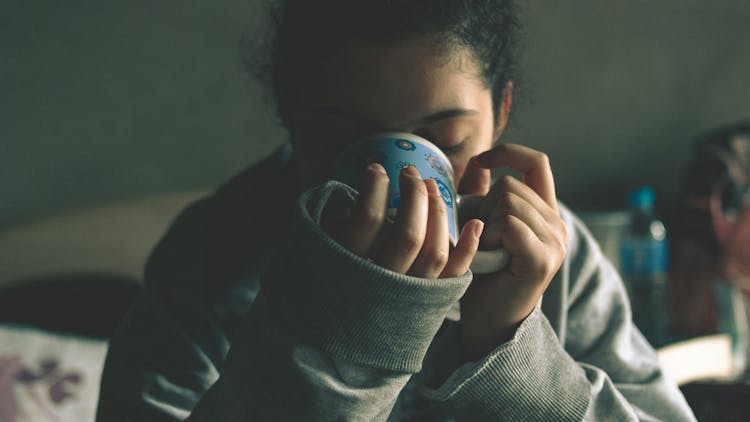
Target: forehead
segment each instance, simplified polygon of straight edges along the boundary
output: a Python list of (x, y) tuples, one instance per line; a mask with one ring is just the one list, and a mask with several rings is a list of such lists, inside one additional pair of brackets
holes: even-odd
[(434, 110), (464, 108), (480, 110), (485, 107), (491, 108), (491, 91), (481, 80), (478, 66), (470, 51), (464, 48), (423, 40), (412, 40), (393, 45), (365, 42), (349, 43), (325, 63), (318, 78), (302, 95), (301, 107), (332, 107), (345, 108), (376, 121), (392, 123), (427, 114)]

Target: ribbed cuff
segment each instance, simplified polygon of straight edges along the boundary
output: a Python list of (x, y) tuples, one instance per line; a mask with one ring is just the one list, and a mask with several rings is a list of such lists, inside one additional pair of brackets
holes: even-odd
[(412, 277), (390, 271), (355, 255), (337, 243), (321, 229), (317, 222), (327, 201), (352, 201), (357, 193), (346, 185), (336, 182), (329, 182), (321, 186), (306, 192), (301, 196), (290, 227), (289, 236), (262, 279), (262, 292), (283, 328), (301, 341), (350, 362), (393, 371), (417, 373), (420, 369), (427, 349), (450, 308), (463, 295), (471, 280), (471, 273), (456, 278), (428, 279)]
[(563, 349), (541, 311), (538, 307), (519, 327), (513, 339), (499, 347), (479, 362), (466, 364), (453, 373), (443, 385), (437, 389), (423, 388), (423, 394), (434, 400), (444, 402), (458, 414), (475, 418), (491, 418), (499, 420), (535, 420), (580, 421), (586, 413), (590, 396), (590, 386), (583, 370)]

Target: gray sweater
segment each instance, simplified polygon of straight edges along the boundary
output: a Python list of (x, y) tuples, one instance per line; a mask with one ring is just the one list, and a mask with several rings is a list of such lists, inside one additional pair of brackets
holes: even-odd
[(672, 421), (695, 420), (676, 385), (664, 377), (653, 350), (631, 322), (629, 303), (620, 278), (583, 225), (564, 207), (561, 213), (570, 230), (567, 256), (536, 310), (522, 322), (514, 337), (477, 362), (462, 362), (457, 335), (458, 301), (472, 280), (471, 273), (451, 279), (422, 279), (394, 273), (351, 254), (323, 232), (317, 222), (324, 204), (334, 195), (350, 201), (356, 193), (335, 181), (297, 195), (279, 153), (235, 178), (213, 195), (191, 206), (179, 217), (156, 248), (146, 267), (144, 289), (111, 342), (102, 380), (97, 420), (171, 421), (314, 420), (479, 420), (602, 421), (655, 420)]

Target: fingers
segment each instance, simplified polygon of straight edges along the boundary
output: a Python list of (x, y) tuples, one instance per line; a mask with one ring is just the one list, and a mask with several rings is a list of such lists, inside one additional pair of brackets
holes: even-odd
[(489, 169), (480, 167), (475, 160), (469, 160), (469, 161), (462, 175), (458, 192), (462, 194), (475, 195), (485, 196), (491, 187), (491, 174)]
[(547, 203), (552, 209), (557, 210), (557, 202), (552, 172), (547, 155), (539, 151), (523, 146), (515, 144), (501, 144), (473, 158), (474, 165), (487, 169), (502, 167), (509, 167), (523, 174), (523, 181)]
[(502, 277), (520, 280), (530, 280), (545, 285), (558, 269), (566, 253), (568, 229), (560, 214), (555, 193), (553, 177), (547, 156), (542, 153), (520, 145), (502, 144), (474, 158), (477, 165), (484, 168), (509, 167), (518, 171), (523, 175), (523, 182), (509, 175), (504, 175), (494, 184), (480, 208), (480, 214), (485, 220), (486, 224), (481, 242), (482, 247), (490, 249), (501, 247), (507, 251), (510, 257), (510, 265), (502, 273)]
[[(560, 217), (558, 210), (551, 207), (534, 192), (529, 186), (509, 175), (505, 175), (498, 180), (488, 195), (488, 200), (483, 203), (481, 214), (487, 216), (486, 221), (491, 222), (500, 218), (504, 215), (512, 215), (523, 221), (539, 239), (545, 242), (556, 241), (565, 244), (567, 240), (567, 227)], [(483, 239), (483, 246), (492, 247), (498, 246), (499, 234), (493, 225), (493, 230), (487, 230)]]
[(487, 220), (490, 225), (493, 229), (488, 231), (482, 241), (483, 248), (492, 249), (502, 246), (501, 237), (502, 233), (499, 229), (495, 229), (495, 222), (500, 221), (507, 216), (514, 216), (523, 222), (539, 240), (543, 241), (547, 240), (554, 235), (552, 230), (550, 230), (548, 222), (543, 218), (539, 211), (518, 195), (511, 192), (505, 192), (497, 202), (496, 207), (492, 212)]
[(534, 291), (539, 288), (545, 288), (559, 268), (565, 255), (565, 247), (555, 243), (551, 245), (541, 241), (523, 221), (512, 215), (508, 215), (501, 220), (490, 224), (498, 226), (503, 247), (511, 257), (508, 267), (499, 273), (501, 279), (520, 281), (523, 286), (519, 285), (519, 288)]
[(365, 257), (370, 256), (377, 237), (385, 220), (385, 212), (387, 204), (387, 195), (389, 184), (389, 179), (385, 170), (379, 163), (373, 163), (366, 169), (362, 177), (360, 195), (353, 209), (348, 226), (350, 228), (342, 239), (347, 242), (349, 248), (352, 252)]
[(409, 166), (402, 170), (399, 177), (400, 201), (393, 226), (389, 228), (388, 240), (384, 244), (388, 246), (381, 248), (375, 259), (375, 263), (396, 272), (405, 274), (410, 268), (420, 251), (424, 242), (427, 229), (428, 211), (428, 198), (427, 189), (416, 168)]
[(382, 165), (375, 163), (367, 167), (361, 176), (359, 196), (352, 208), (334, 208), (326, 212), (325, 218), (322, 224), (335, 240), (350, 251), (362, 257), (370, 257), (380, 231), (384, 223), (389, 179)]
[(482, 240), (482, 246), (489, 249), (501, 247), (510, 255), (510, 263), (506, 270), (501, 271), (502, 278), (529, 282), (528, 288), (535, 286), (545, 286), (560, 266), (566, 254), (567, 228), (559, 214), (548, 219), (527, 200), (515, 192), (505, 191), (492, 214), (487, 221)]
[(539, 261), (534, 258), (545, 258), (542, 256), (535, 256), (539, 254), (543, 255), (546, 249), (544, 244), (524, 221), (517, 217), (512, 215), (506, 215), (500, 220), (491, 222), (488, 226), (488, 231), (491, 225), (497, 228), (503, 246), (510, 255), (514, 257), (514, 264), (518, 265), (520, 260), (523, 268), (516, 268), (522, 271), (526, 270), (526, 263), (530, 264)]
[(340, 244), (359, 256), (372, 259), (375, 264), (396, 272), (422, 278), (454, 277), (465, 274), (478, 247), (483, 224), (480, 220), (474, 220), (465, 225), (454, 251), (450, 251), (448, 212), (434, 179), (422, 180), (416, 168), (408, 167), (402, 170), (399, 176), (400, 201), (395, 220), (392, 224), (386, 224), (385, 211), (388, 199), (389, 179), (381, 165), (373, 164), (364, 171), (360, 185), (360, 193), (353, 207), (327, 211), (326, 229)]
[(469, 221), (464, 225), (460, 234), (459, 239), (446, 264), (445, 267), (439, 277), (442, 278), (457, 277), (465, 274), (468, 270), (477, 251), (484, 226), (482, 220), (474, 219)]
[(420, 251), (409, 271), (409, 275), (425, 278), (437, 278), (443, 270), (448, 260), (449, 252), (449, 239), (448, 216), (444, 201), (439, 193), (437, 185), (435, 181), (431, 179), (426, 179), (425, 184), (428, 196), (428, 214), (425, 238)]

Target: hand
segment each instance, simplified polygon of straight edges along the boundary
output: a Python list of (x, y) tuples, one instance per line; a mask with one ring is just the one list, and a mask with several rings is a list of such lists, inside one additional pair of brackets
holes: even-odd
[(475, 186), (481, 187), (488, 179), (489, 169), (500, 167), (509, 167), (523, 174), (523, 182), (508, 175), (500, 178), (488, 193), (480, 211), (486, 225), (481, 241), (482, 249), (504, 248), (510, 254), (510, 261), (506, 268), (496, 273), (477, 276), (462, 300), (461, 335), (465, 357), (471, 360), (478, 360), (512, 337), (519, 324), (531, 313), (562, 263), (566, 252), (567, 228), (560, 216), (554, 186), (552, 172), (546, 155), (527, 147), (511, 144), (502, 144), (473, 158), (467, 170), (475, 172), (466, 176), (476, 181)]
[(380, 164), (372, 164), (363, 173), (358, 198), (351, 208), (325, 210), (322, 219), (322, 226), (335, 240), (352, 252), (392, 271), (424, 278), (439, 278), (460, 276), (466, 272), (477, 249), (484, 224), (478, 220), (471, 220), (465, 224), (455, 248), (451, 251), (449, 242), (447, 212), (434, 179), (422, 180), (416, 168), (406, 166), (399, 175), (400, 200), (394, 223), (390, 224), (385, 218), (389, 181), (387, 174)]

